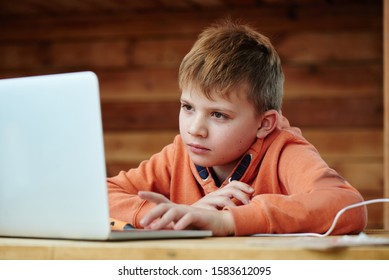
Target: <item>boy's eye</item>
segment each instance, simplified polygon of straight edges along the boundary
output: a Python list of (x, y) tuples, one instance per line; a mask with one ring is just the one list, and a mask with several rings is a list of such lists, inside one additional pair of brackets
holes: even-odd
[(191, 106), (187, 104), (182, 104), (181, 107), (187, 111), (191, 111), (192, 110), (192, 106)]
[(214, 117), (218, 119), (225, 119), (228, 117), (223, 114), (219, 112), (214, 112), (212, 113), (213, 117)]

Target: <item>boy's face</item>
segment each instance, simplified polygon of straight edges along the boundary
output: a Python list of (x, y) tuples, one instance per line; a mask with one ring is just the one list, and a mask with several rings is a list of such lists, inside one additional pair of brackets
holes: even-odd
[(195, 90), (183, 90), (181, 97), (181, 108), (179, 118), (180, 133), (189, 154), (193, 162), (198, 165), (208, 167), (216, 167), (223, 169), (227, 172), (230, 172), (244, 154), (256, 140), (258, 130), (261, 125), (261, 117), (257, 114), (253, 105), (248, 101), (244, 92), (238, 92), (243, 89), (238, 89), (229, 93), (229, 99), (213, 93), (213, 100), (208, 99), (205, 95)]

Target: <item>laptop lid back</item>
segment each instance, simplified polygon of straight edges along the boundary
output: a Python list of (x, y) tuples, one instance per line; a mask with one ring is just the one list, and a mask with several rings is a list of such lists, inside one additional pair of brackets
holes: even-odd
[(106, 176), (98, 81), (96, 75), (91, 72), (72, 73), (8, 79), (0, 80), (0, 236), (42, 237), (47, 238), (106, 239), (110, 232), (108, 206), (106, 188)]

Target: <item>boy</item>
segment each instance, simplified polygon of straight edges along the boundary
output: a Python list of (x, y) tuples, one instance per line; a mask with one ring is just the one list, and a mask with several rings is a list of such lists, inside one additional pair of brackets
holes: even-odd
[[(337, 212), (343, 207), (363, 200), (360, 194), (322, 160), (316, 149), (303, 138), (299, 129), (290, 127), (288, 120), (281, 113), (284, 78), (279, 57), (268, 39), (247, 26), (227, 21), (207, 29), (201, 34), (191, 50), (182, 61), (179, 72), (179, 84), (182, 92), (179, 119), (180, 135), (175, 137), (174, 142), (136, 168), (108, 179), (108, 186), (111, 217), (128, 222), (137, 228), (162, 229), (166, 228), (181, 229), (192, 228), (213, 230), (213, 236), (244, 235), (262, 233), (327, 232)], [(364, 229), (367, 220), (366, 209), (361, 207), (347, 211), (340, 219), (333, 234), (355, 233)]]

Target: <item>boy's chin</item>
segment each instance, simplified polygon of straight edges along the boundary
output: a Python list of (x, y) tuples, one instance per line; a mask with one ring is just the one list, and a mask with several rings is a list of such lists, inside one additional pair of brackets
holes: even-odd
[(195, 155), (190, 155), (190, 158), (193, 163), (198, 166), (207, 167), (211, 167), (215, 165), (214, 162), (207, 159), (200, 158), (199, 156)]
[(210, 168), (209, 167), (215, 166), (214, 165), (207, 162), (201, 161), (192, 160), (193, 163), (198, 166)]
[(208, 159), (200, 158), (201, 157), (194, 155), (196, 156), (190, 156), (191, 161), (195, 164), (195, 165), (209, 168), (217, 166), (224, 166), (225, 164), (224, 162), (218, 161), (212, 159)]

